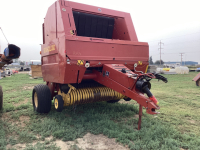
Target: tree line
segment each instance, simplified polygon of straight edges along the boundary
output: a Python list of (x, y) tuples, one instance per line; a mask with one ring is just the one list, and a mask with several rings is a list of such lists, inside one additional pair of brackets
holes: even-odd
[[(153, 56), (150, 56), (149, 61), (149, 65), (160, 65), (160, 60), (156, 60), (154, 64), (152, 57)], [(165, 61), (161, 60), (161, 65), (165, 63), (163, 62)]]

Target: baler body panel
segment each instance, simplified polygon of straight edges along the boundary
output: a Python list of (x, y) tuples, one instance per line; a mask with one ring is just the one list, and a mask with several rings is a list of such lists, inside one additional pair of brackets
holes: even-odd
[[(81, 4), (63, 0), (59, 0), (49, 7), (49, 8), (42, 26), (43, 30), (43, 44), (41, 47), (41, 52), (42, 72), (43, 78), (47, 85), (45, 86), (39, 85), (34, 88), (32, 97), (34, 109), (35, 110), (41, 113), (50, 111), (51, 107), (51, 100), (55, 95), (54, 103), (56, 111), (61, 112), (64, 106), (74, 105), (100, 101), (117, 102), (121, 99), (128, 101), (132, 99), (136, 101), (140, 104), (139, 109), (139, 116), (138, 129), (140, 129), (142, 112), (142, 107), (145, 107), (148, 114), (158, 114), (155, 110), (159, 108), (157, 100), (150, 91), (151, 86), (150, 81), (152, 79), (158, 79), (167, 82), (167, 78), (155, 73), (146, 73), (149, 57), (149, 47), (148, 43), (142, 42), (138, 42), (137, 36), (129, 13), (122, 12), (98, 7)], [(43, 92), (50, 93), (51, 96), (38, 99), (37, 93), (43, 95)], [(39, 109), (39, 105), (38, 101), (40, 101), (40, 107), (49, 106), (48, 108)], [(147, 96), (143, 96), (145, 92)]]
[[(82, 65), (77, 67), (77, 60), (83, 60), (85, 65), (85, 61), (90, 62), (90, 66), (102, 67), (102, 64), (114, 64), (119, 63), (128, 65), (130, 69), (133, 69), (133, 64), (139, 61), (143, 62), (140, 70), (144, 72), (148, 64), (149, 54), (149, 47), (147, 43), (142, 42), (138, 42), (134, 27), (129, 13), (126, 13), (93, 6), (86, 5), (68, 1), (56, 1), (53, 5), (49, 7), (44, 23), (44, 42), (41, 53), (42, 57), (42, 71), (44, 80), (48, 82), (63, 83), (79, 83), (83, 76), (83, 72), (87, 69)], [(75, 22), (73, 12), (79, 12), (82, 14), (87, 14), (90, 16), (98, 16), (101, 18), (112, 18), (114, 21), (114, 25), (112, 35), (112, 39), (104, 38), (81, 36), (77, 35), (76, 23)], [(70, 64), (66, 62), (68, 58), (70, 60)], [(79, 18), (79, 22), (82, 20), (83, 22), (87, 20), (80, 19)], [(87, 29), (86, 24), (83, 23), (83, 26)], [(101, 26), (97, 24), (96, 27), (100, 27)], [(52, 68), (56, 69), (52, 72)], [(102, 34), (103, 32), (103, 26), (102, 28)]]
[(139, 45), (133, 42), (128, 42), (124, 43), (119, 41), (111, 40), (113, 41), (105, 40), (96, 39), (92, 40), (88, 39), (89, 40), (66, 40), (66, 45), (67, 45), (66, 49), (66, 53), (69, 58), (73, 60), (83, 59), (84, 60), (121, 60), (130, 61), (135, 60), (146, 61), (147, 63), (149, 54), (148, 53), (149, 49), (148, 45)]

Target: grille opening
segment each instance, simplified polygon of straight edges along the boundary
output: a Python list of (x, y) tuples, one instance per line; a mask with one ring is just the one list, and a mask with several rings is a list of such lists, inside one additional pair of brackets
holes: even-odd
[(76, 28), (78, 37), (79, 36), (92, 37), (101, 38), (112, 39), (113, 32), (115, 19), (113, 18), (101, 16), (90, 14), (83, 13), (81, 12), (73, 11), (73, 14)]

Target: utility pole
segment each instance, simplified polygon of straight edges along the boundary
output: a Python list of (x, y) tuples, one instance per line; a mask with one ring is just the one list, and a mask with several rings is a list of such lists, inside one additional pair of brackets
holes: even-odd
[(182, 64), (182, 57), (184, 53), (180, 53), (181, 59), (181, 66)]
[(161, 39), (160, 42), (157, 44), (160, 45), (160, 48), (157, 49), (160, 50), (160, 66), (161, 64), (161, 49), (164, 49), (162, 47), (162, 43), (163, 45), (165, 44), (161, 42)]

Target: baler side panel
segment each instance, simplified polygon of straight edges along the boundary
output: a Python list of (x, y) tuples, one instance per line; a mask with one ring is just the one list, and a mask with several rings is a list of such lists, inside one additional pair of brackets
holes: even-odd
[(59, 41), (56, 39), (48, 43), (41, 46), (42, 50), (41, 51), (42, 59), (41, 57), (42, 67), (42, 73), (44, 81), (48, 81), (55, 82), (59, 79), (59, 48)]
[(134, 41), (138, 42), (138, 40), (137, 36), (134, 35), (137, 35), (131, 18), (131, 15), (128, 13), (125, 14), (126, 17), (124, 18), (129, 18), (131, 19), (127, 19), (125, 20), (126, 24), (126, 26), (127, 24), (129, 28), (128, 33), (130, 37), (131, 42), (132, 41)]
[(115, 23), (113, 33), (112, 39), (128, 40), (130, 41), (131, 40), (130, 35), (132, 35), (132, 33), (130, 32), (128, 32), (127, 26), (126, 22), (124, 18), (115, 18)]
[(64, 84), (69, 83), (79, 83), (81, 82), (86, 69), (84, 66), (79, 66), (75, 64), (67, 64), (65, 68), (65, 70), (63, 69), (64, 72), (65, 71), (64, 77), (64, 81), (61, 81), (61, 83), (66, 83)]
[(54, 4), (50, 6), (47, 12), (44, 22), (44, 28), (45, 26), (44, 30), (45, 36), (44, 34), (45, 42), (46, 43), (47, 43), (55, 39), (56, 39), (56, 19), (55, 2)]
[(58, 81), (56, 82), (60, 83), (64, 83), (65, 77), (68, 72), (66, 72), (67, 65), (66, 58), (66, 53), (65, 55), (66, 51), (65, 53), (66, 49), (65, 36), (61, 37), (59, 39), (59, 79), (57, 79)]
[(72, 9), (71, 7), (61, 6), (60, 4), (60, 8), (59, 10), (61, 13), (61, 18), (63, 22), (65, 34), (67, 36), (71, 36), (73, 35), (71, 31), (73, 30), (74, 31), (76, 30), (74, 21), (73, 16)]
[(57, 37), (59, 38), (65, 36), (64, 24), (63, 21), (61, 11), (60, 3), (58, 2), (56, 3), (57, 17)]

